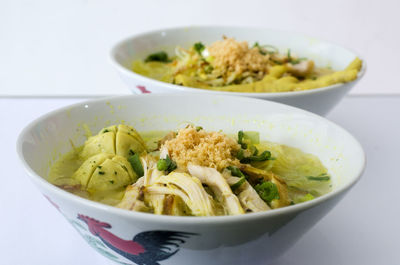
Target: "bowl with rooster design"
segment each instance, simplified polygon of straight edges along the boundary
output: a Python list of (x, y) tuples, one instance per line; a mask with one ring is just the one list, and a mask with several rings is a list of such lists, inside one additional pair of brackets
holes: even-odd
[[(29, 177), (45, 197), (69, 222), (92, 247), (106, 257), (116, 262), (124, 264), (186, 264), (189, 259), (191, 264), (267, 264), (281, 255), (337, 204), (360, 178), (365, 166), (364, 152), (358, 141), (345, 130), (321, 117), (306, 111), (278, 103), (257, 99), (229, 96), (179, 94), (155, 94), (151, 95), (135, 95), (87, 101), (53, 111), (35, 120), (22, 131), (17, 141), (17, 151)], [(186, 122), (193, 122), (211, 130), (233, 133), (244, 128), (257, 131), (269, 140), (296, 147), (318, 156), (331, 173), (332, 179), (332, 191), (311, 201), (271, 211), (232, 216), (196, 217), (166, 216), (125, 210), (85, 199), (70, 193), (51, 184), (47, 179), (50, 165), (71, 148), (70, 142), (77, 146), (84, 144), (86, 128), (95, 131), (110, 124), (123, 122), (132, 125), (139, 131), (162, 130), (171, 130)]]

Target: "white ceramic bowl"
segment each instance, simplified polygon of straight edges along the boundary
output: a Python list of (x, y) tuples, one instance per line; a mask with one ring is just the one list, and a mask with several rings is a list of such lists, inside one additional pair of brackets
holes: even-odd
[(189, 47), (199, 40), (208, 45), (220, 39), (224, 35), (247, 41), (251, 44), (257, 41), (262, 44), (269, 44), (278, 47), (281, 52), (285, 52), (289, 47), (296, 55), (313, 59), (317, 66), (330, 66), (336, 70), (343, 70), (356, 56), (360, 57), (355, 53), (335, 44), (297, 33), (258, 28), (217, 26), (193, 26), (188, 27), (175, 28), (158, 30), (136, 35), (119, 42), (111, 51), (111, 59), (112, 63), (119, 73), (122, 79), (128, 86), (133, 93), (152, 93), (189, 92), (209, 93), (215, 95), (237, 95), (271, 100), (305, 109), (321, 115), (328, 113), (357, 82), (363, 75), (366, 69), (365, 60), (356, 80), (343, 84), (339, 84), (307, 91), (271, 93), (245, 93), (213, 91), (180, 86), (155, 80), (136, 73), (131, 70), (133, 61), (146, 58), (148, 54), (163, 50), (173, 55), (175, 46)]
[[(31, 179), (42, 193), (95, 249), (112, 260), (128, 264), (182, 264), (267, 264), (284, 252), (320, 219), (336, 205), (361, 176), (365, 165), (364, 153), (359, 143), (347, 131), (319, 116), (296, 108), (273, 102), (243, 97), (222, 96), (206, 94), (155, 94), (120, 97), (90, 101), (59, 109), (41, 117), (27, 126), (18, 137), (17, 150), (21, 161)], [(175, 129), (184, 123), (192, 122), (209, 130), (222, 130), (228, 133), (235, 133), (241, 129), (259, 131), (262, 139), (298, 147), (304, 151), (317, 155), (328, 169), (332, 177), (333, 191), (312, 201), (266, 212), (254, 213), (238, 216), (196, 217), (162, 216), (124, 210), (94, 202), (71, 194), (47, 182), (46, 177), (51, 163), (70, 150), (70, 139), (77, 147), (85, 142), (85, 124), (94, 132), (109, 124), (123, 122), (134, 126), (138, 131)], [(176, 243), (169, 258), (162, 260), (161, 246), (172, 241)]]

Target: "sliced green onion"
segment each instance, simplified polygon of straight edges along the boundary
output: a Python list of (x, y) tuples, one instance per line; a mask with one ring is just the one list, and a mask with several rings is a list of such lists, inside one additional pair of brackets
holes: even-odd
[(260, 54), (265, 55), (267, 54), (262, 48), (259, 44), (258, 42), (255, 42), (252, 48), (258, 48)]
[(144, 174), (144, 170), (138, 154), (132, 154), (128, 159), (133, 169), (134, 170), (138, 177), (142, 177)]
[(205, 45), (200, 42), (198, 42), (194, 44), (193, 47), (196, 52), (201, 55), (202, 51), (205, 49)]
[(168, 156), (170, 155), (167, 155), (166, 158), (166, 160), (168, 164), (168, 173), (171, 172), (177, 168), (177, 166), (175, 162)]
[(161, 51), (149, 55), (145, 60), (145, 62), (157, 61), (158, 62), (169, 62), (168, 54), (166, 52), (162, 51)]
[(271, 45), (261, 45), (257, 42), (255, 42), (252, 47), (253, 48), (258, 48), (260, 53), (260, 54), (264, 55), (269, 54), (273, 54), (278, 53), (278, 49), (275, 47)]
[(251, 145), (253, 146), (250, 146), (250, 150), (253, 156), (256, 156), (258, 154), (258, 150), (255, 146)]
[(238, 133), (238, 144), (240, 144), (243, 149), (246, 149), (247, 148), (247, 144), (243, 142), (244, 134), (244, 133), (241, 129)]
[(275, 199), (280, 199), (279, 192), (277, 187), (274, 183), (266, 181), (265, 181), (260, 184), (255, 185), (254, 187), (261, 199), (268, 203)]
[(231, 171), (231, 175), (234, 176), (241, 178), (246, 176), (242, 173), (240, 169), (235, 166), (228, 166), (227, 169)]
[(159, 161), (158, 159), (157, 165), (157, 169), (160, 171), (164, 171), (168, 169), (168, 164), (165, 159), (160, 159)]
[(245, 176), (242, 177), (234, 184), (230, 186), (232, 191), (234, 191), (240, 187), (246, 180)]
[(271, 157), (271, 152), (266, 150), (259, 155), (253, 155), (248, 157), (244, 157), (241, 159), (240, 160), (241, 163), (246, 163), (262, 161), (271, 160), (272, 160), (276, 159)]
[(278, 65), (282, 65), (282, 62), (275, 60), (270, 60), (273, 62)]
[(318, 181), (328, 181), (330, 180), (330, 176), (325, 173), (322, 174), (318, 176), (309, 176), (305, 177), (309, 180)]
[(245, 158), (244, 155), (244, 150), (242, 149), (240, 149), (237, 154), (236, 157), (240, 160), (244, 159)]
[(300, 63), (302, 61), (307, 60), (307, 58), (301, 57), (303, 58), (294, 59), (296, 60), (291, 60), (290, 63), (294, 65)]
[[(265, 44), (267, 45), (262, 45), (263, 48), (267, 50), (267, 53), (272, 54), (278, 53), (279, 52), (278, 48), (274, 47), (276, 46)], [(272, 51), (270, 50), (267, 49), (272, 49)]]
[(287, 55), (289, 63), (291, 60), (292, 62), (291, 52), (290, 48), (289, 50), (288, 48)]
[(169, 173), (176, 169), (177, 167), (176, 163), (167, 155), (165, 159), (159, 159), (157, 163), (157, 169), (160, 171), (167, 171)]
[(204, 68), (204, 71), (209, 74), (210, 73), (215, 69), (210, 65), (206, 65)]

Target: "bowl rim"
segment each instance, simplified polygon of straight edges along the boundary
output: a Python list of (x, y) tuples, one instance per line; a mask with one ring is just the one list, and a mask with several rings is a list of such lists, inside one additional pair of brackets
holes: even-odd
[[(311, 116), (340, 130), (352, 141), (362, 154), (360, 158), (360, 167), (354, 177), (346, 184), (328, 193), (309, 201), (298, 204), (272, 210), (254, 213), (249, 213), (241, 215), (225, 216), (176, 216), (158, 215), (150, 213), (131, 211), (104, 204), (84, 198), (66, 191), (52, 184), (35, 172), (29, 165), (23, 154), (22, 147), (25, 138), (34, 127), (50, 117), (69, 110), (90, 104), (100, 104), (122, 99), (130, 98), (134, 100), (139, 100), (144, 97), (189, 97), (193, 98), (194, 93), (177, 94), (171, 93), (169, 94), (158, 94), (128, 95), (108, 97), (99, 99), (93, 99), (73, 104), (53, 110), (33, 120), (22, 130), (18, 136), (16, 144), (16, 149), (18, 157), (30, 179), (37, 185), (48, 192), (56, 195), (64, 200), (79, 204), (85, 207), (100, 211), (104, 211), (111, 214), (146, 222), (155, 223), (172, 223), (185, 225), (231, 224), (246, 221), (252, 221), (271, 218), (277, 216), (299, 212), (319, 205), (345, 192), (354, 186), (360, 179), (366, 167), (366, 155), (360, 143), (350, 132), (333, 122), (325, 118), (311, 112), (280, 103), (261, 99), (232, 96), (227, 97), (234, 98), (246, 101), (257, 101), (274, 105), (281, 105), (290, 110)], [(200, 95), (196, 94), (196, 98), (200, 97), (226, 99), (227, 96), (218, 96), (206, 94)]]
[[(111, 63), (117, 70), (126, 75), (145, 82), (149, 82), (160, 87), (166, 87), (176, 91), (200, 93), (208, 93), (216, 95), (233, 95), (251, 97), (256, 96), (266, 98), (289, 98), (318, 93), (335, 89), (345, 84), (351, 84), (359, 81), (365, 74), (367, 69), (367, 65), (365, 60), (358, 52), (329, 40), (324, 39), (299, 32), (290, 30), (280, 30), (263, 27), (249, 26), (228, 26), (206, 25), (191, 25), (189, 26), (182, 26), (161, 28), (137, 33), (121, 39), (113, 45), (109, 53), (109, 59)], [(261, 30), (278, 32), (296, 35), (315, 39), (322, 42), (340, 47), (352, 53), (362, 61), (362, 66), (360, 70), (357, 74), (357, 78), (347, 83), (340, 83), (328, 86), (313, 89), (298, 91), (276, 92), (255, 92), (251, 93), (247, 92), (236, 92), (212, 90), (191, 87), (181, 86), (161, 81), (144, 76), (129, 69), (118, 62), (116, 55), (121, 47), (126, 44), (140, 38), (164, 32), (180, 30), (185, 31), (192, 28), (197, 29), (217, 28), (224, 29), (222, 28), (230, 29)]]

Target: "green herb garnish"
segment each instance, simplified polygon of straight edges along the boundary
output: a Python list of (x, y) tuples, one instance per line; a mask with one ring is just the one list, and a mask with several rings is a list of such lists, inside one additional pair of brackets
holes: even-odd
[(265, 181), (260, 184), (255, 185), (254, 187), (257, 192), (261, 198), (262, 199), (266, 202), (268, 203), (275, 199), (280, 199), (279, 192), (277, 187), (274, 183), (266, 181)]
[(112, 184), (114, 184), (114, 180), (110, 180), (108, 181)]
[(248, 157), (244, 157), (239, 160), (241, 161), (239, 162), (244, 163), (256, 162), (269, 160), (273, 160), (276, 158), (271, 157), (271, 152), (266, 150), (259, 155), (253, 155)]
[(144, 174), (144, 170), (138, 154), (132, 154), (128, 159), (133, 169), (134, 170), (138, 177), (142, 177)]
[(161, 51), (149, 55), (145, 60), (145, 62), (157, 61), (158, 62), (169, 62), (168, 54), (166, 52), (162, 51)]
[(322, 174), (318, 176), (309, 176), (305, 177), (309, 180), (318, 181), (328, 181), (330, 180), (330, 176), (325, 173)]
[(99, 171), (98, 174), (103, 175), (106, 173), (103, 171)]
[(103, 132), (104, 133), (109, 132), (109, 130), (108, 129), (104, 129)]
[(193, 45), (193, 49), (199, 54), (201, 55), (201, 54), (204, 50), (205, 49), (205, 45), (200, 42), (198, 42)]

